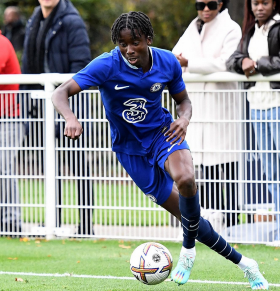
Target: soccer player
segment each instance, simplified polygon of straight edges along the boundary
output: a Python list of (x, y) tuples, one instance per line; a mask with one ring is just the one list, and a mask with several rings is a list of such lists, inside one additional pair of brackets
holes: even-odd
[[(197, 191), (191, 154), (185, 138), (187, 128), (191, 119), (192, 109), (182, 78), (182, 73), (180, 65), (176, 58), (171, 52), (150, 46), (154, 36), (154, 32), (148, 16), (141, 12), (128, 12), (120, 15), (115, 21), (111, 29), (112, 42), (119, 45), (109, 53), (105, 53), (96, 58), (68, 81), (64, 83), (54, 91), (52, 98), (55, 109), (62, 115), (66, 122), (64, 134), (71, 139), (77, 139), (83, 132), (82, 126), (69, 107), (68, 98), (92, 86), (98, 86), (106, 112), (106, 116), (110, 124), (112, 143), (112, 150), (116, 152), (117, 158), (139, 188), (155, 202), (181, 220), (184, 232), (183, 244), (178, 264), (171, 274), (172, 280), (179, 285), (187, 282), (195, 259), (195, 239), (205, 244), (240, 267), (248, 278), (252, 289), (268, 289), (268, 283), (261, 274), (255, 261), (241, 255), (213, 230), (211, 224), (200, 216), (199, 196)], [(174, 121), (170, 113), (161, 106), (161, 94), (166, 85), (176, 104), (176, 108), (179, 118)]]

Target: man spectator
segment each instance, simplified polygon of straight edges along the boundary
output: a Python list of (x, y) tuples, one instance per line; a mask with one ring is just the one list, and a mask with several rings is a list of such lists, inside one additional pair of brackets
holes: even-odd
[[(17, 148), (22, 144), (25, 130), (23, 123), (17, 122), (17, 119), (20, 115), (20, 107), (17, 100), (17, 94), (6, 92), (9, 90), (19, 90), (19, 84), (13, 84), (11, 85), (0, 85), (0, 166), (0, 176), (10, 176), (9, 178), (0, 178), (0, 203), (6, 205), (0, 207), (1, 221), (0, 232), (21, 232), (21, 225), (20, 208), (17, 206), (9, 206), (9, 204), (19, 204), (19, 194), (16, 176), (16, 159), (18, 151)], [(0, 58), (0, 74), (21, 74), (20, 66), (14, 49), (10, 41), (2, 35), (0, 30), (0, 45), (1, 49)], [(10, 148), (7, 150), (2, 148)]]
[(4, 26), (2, 30), (2, 34), (8, 38), (12, 44), (16, 52), (20, 52), (23, 50), (23, 46), (25, 33), (25, 26), (21, 19), (20, 11), (18, 7), (14, 6), (10, 6), (5, 9), (4, 14)]
[[(33, 14), (29, 20), (27, 25), (22, 62), (22, 69), (23, 73), (31, 74), (50, 73), (76, 73), (91, 61), (91, 57), (88, 37), (85, 25), (77, 10), (69, 0), (39, 0), (40, 6), (36, 7)], [(72, 165), (71, 170), (77, 176), (81, 178), (77, 180), (77, 192), (79, 205), (86, 206), (92, 205), (92, 184), (90, 180), (84, 178), (91, 176), (87, 159), (87, 155), (83, 149), (77, 153), (73, 151), (68, 151), (65, 153), (58, 151), (58, 175), (62, 176), (63, 158)], [(80, 209), (80, 223), (78, 229), (78, 234), (93, 234), (92, 225), (92, 210), (86, 208)], [(76, 108), (77, 112), (81, 112), (78, 118), (88, 118), (88, 111), (82, 110), (88, 99), (88, 95), (86, 93)], [(58, 125), (56, 128), (56, 137), (58, 137), (58, 147), (67, 147), (68, 141), (62, 137), (63, 132)], [(60, 178), (57, 187), (58, 201), (59, 206), (63, 204), (63, 184)], [(32, 104), (31, 114), (34, 118), (43, 109), (38, 101)], [(57, 226), (61, 226), (61, 207), (58, 207)], [(79, 140), (75, 142), (77, 147), (85, 147), (85, 140)], [(86, 122), (82, 123), (86, 128)]]

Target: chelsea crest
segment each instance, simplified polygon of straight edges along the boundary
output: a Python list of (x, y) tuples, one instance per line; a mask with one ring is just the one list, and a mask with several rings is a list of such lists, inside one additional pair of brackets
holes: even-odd
[(162, 84), (160, 83), (156, 83), (152, 85), (150, 89), (151, 92), (155, 92), (159, 91), (162, 87)]

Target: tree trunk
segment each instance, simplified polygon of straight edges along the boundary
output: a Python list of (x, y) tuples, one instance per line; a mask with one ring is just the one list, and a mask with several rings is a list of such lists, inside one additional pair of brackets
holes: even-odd
[(229, 13), (232, 19), (238, 23), (239, 23), (241, 27), (242, 25), (244, 13), (244, 0), (231, 0), (229, 4)]

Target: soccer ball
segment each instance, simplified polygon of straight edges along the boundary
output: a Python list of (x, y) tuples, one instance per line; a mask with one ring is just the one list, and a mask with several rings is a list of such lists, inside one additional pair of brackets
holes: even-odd
[(169, 275), (172, 269), (173, 262), (172, 257), (168, 249), (164, 246), (158, 243), (152, 242), (148, 242), (138, 246), (133, 252), (130, 259), (130, 267), (131, 271), (136, 278), (136, 279), (145, 284), (149, 285), (153, 285), (158, 284), (164, 281)]

